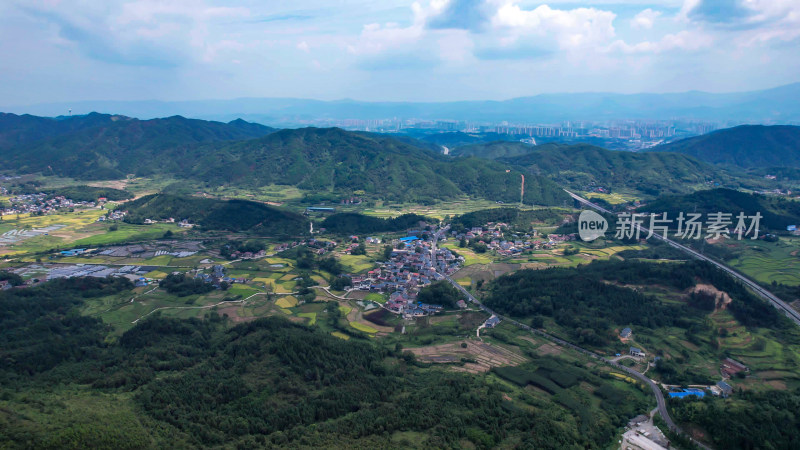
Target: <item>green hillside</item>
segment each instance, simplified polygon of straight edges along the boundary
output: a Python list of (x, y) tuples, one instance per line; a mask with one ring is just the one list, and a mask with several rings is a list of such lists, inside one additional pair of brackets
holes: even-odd
[(695, 212), (705, 214), (719, 212), (731, 213), (735, 217), (738, 213), (743, 212), (747, 215), (753, 215), (759, 211), (763, 217), (760, 222), (762, 229), (785, 230), (787, 225), (793, 225), (800, 224), (800, 202), (775, 197), (756, 194), (751, 194), (729, 189), (712, 189), (679, 196), (664, 196), (640, 208), (641, 211), (656, 213), (668, 212), (668, 217), (676, 218), (680, 212)]
[(108, 126), (119, 120), (131, 120), (122, 116), (94, 113), (84, 115), (52, 118), (35, 116), (26, 114), (22, 115), (7, 113), (0, 113), (0, 149), (11, 148), (15, 146), (28, 144), (45, 139), (95, 127)]
[[(141, 120), (109, 115), (110, 122), (104, 122), (105, 115), (97, 115), (96, 121), (103, 123), (98, 126), (87, 127), (32, 142), (26, 141), (14, 146), (0, 149), (0, 154), (6, 162), (5, 168), (23, 172), (40, 172), (46, 175), (56, 175), (84, 179), (109, 179), (124, 178), (127, 174), (148, 175), (158, 173), (178, 173), (182, 170), (184, 158), (194, 159), (193, 150), (201, 143), (247, 139), (268, 134), (275, 129), (241, 121), (234, 121), (229, 124), (189, 119), (178, 116), (163, 119)], [(52, 121), (54, 127), (60, 126), (61, 121)]]
[(505, 223), (513, 227), (525, 228), (530, 226), (535, 223), (557, 224), (563, 221), (563, 214), (551, 209), (521, 210), (517, 208), (494, 208), (492, 209), (480, 210), (456, 216), (452, 218), (451, 225), (454, 230), (467, 230), (474, 227), (481, 227), (490, 222), (501, 223)]
[[(355, 336), (348, 341), (332, 336), (320, 326), (309, 327), (274, 316), (236, 325), (210, 309), (205, 320), (164, 318), (156, 314), (140, 322), (117, 339), (107, 339), (108, 327), (96, 318), (79, 315), (84, 304), (105, 296), (128, 292), (133, 286), (129, 280), (120, 278), (59, 279), (34, 288), (0, 292), (0, 448), (103, 448), (126, 449), (167, 448), (543, 448), (603, 448), (616, 439), (616, 430), (649, 406), (645, 394), (596, 371), (585, 370), (565, 359), (533, 355), (525, 370), (546, 375), (553, 396), (525, 389), (526, 381), (513, 390), (486, 376), (427, 368), (399, 346), (388, 346)], [(336, 321), (340, 316), (330, 313), (325, 321)], [(327, 309), (339, 312), (332, 302)]]
[[(214, 184), (235, 184), (239, 186), (256, 186), (270, 184), (287, 184), (314, 191), (347, 192), (362, 190), (389, 200), (427, 203), (440, 199), (450, 199), (465, 195), (503, 201), (519, 200), (520, 172), (506, 172), (507, 166), (500, 163), (491, 163), (475, 158), (452, 159), (384, 136), (349, 132), (336, 128), (305, 128), (293, 130), (282, 130), (260, 139), (201, 147), (196, 154), (202, 159), (197, 161), (188, 176)], [(525, 202), (540, 204), (561, 204), (566, 198), (557, 185), (544, 178), (534, 177), (526, 181)]]
[(74, 201), (96, 201), (101, 197), (111, 201), (117, 201), (130, 199), (135, 196), (129, 191), (112, 188), (88, 186), (71, 186), (67, 187), (46, 190), (46, 193), (53, 196), (63, 196)]
[(744, 125), (732, 128), (720, 130), (704, 135), (681, 140), (652, 148), (653, 152), (674, 152), (692, 156), (704, 162), (746, 168), (773, 167), (800, 167), (800, 126), (778, 126)]
[[(309, 190), (350, 194), (360, 190), (386, 200), (425, 203), (468, 196), (499, 201), (519, 201), (520, 172), (508, 171), (504, 163), (491, 163), (475, 158), (452, 159), (414, 144), (375, 134), (349, 132), (336, 128), (304, 128), (271, 133), (272, 129), (238, 120), (227, 124), (176, 117), (143, 121), (125, 118), (114, 121), (111, 125), (88, 128), (0, 151), (7, 168), (22, 173), (40, 173), (80, 179), (118, 179), (130, 174), (141, 176), (165, 175), (210, 184), (235, 185), (244, 188), (274, 184), (291, 185)], [(531, 177), (526, 180), (525, 203), (561, 204), (568, 198), (553, 182), (543, 178)]]
[(423, 216), (415, 214), (405, 214), (392, 218), (380, 218), (354, 213), (340, 213), (329, 216), (322, 222), (320, 226), (329, 232), (338, 233), (354, 234), (401, 231), (418, 226), (420, 222), (430, 220)]
[(731, 180), (727, 174), (685, 155), (650, 153), (639, 153), (612, 151), (586, 144), (567, 145), (559, 144), (544, 144), (534, 147), (532, 151), (522, 156), (501, 159), (501, 161), (525, 170), (531, 173), (550, 177), (555, 181), (574, 188), (587, 190), (595, 186), (613, 190), (629, 190), (652, 196), (668, 193), (680, 193), (691, 192), (694, 186), (710, 181), (725, 183)]
[(178, 221), (185, 220), (211, 230), (248, 231), (276, 235), (301, 235), (308, 230), (307, 220), (300, 215), (272, 207), (261, 203), (243, 200), (223, 200), (177, 196), (162, 194), (154, 194), (137, 199), (124, 206), (129, 212), (124, 221), (131, 223), (144, 223), (146, 219), (161, 220), (172, 218)]

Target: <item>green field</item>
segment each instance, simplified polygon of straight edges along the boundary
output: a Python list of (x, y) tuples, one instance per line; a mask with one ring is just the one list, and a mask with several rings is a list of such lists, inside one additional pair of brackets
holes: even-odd
[(339, 261), (344, 265), (349, 268), (349, 272), (354, 273), (358, 273), (367, 271), (373, 268), (375, 264), (371, 257), (364, 255), (348, 255), (344, 254), (338, 256)]
[(381, 304), (387, 303), (387, 299), (385, 295), (377, 293), (372, 292), (367, 294), (364, 298), (366, 300), (372, 301)]
[(464, 266), (469, 266), (475, 264), (487, 264), (493, 262), (492, 256), (488, 252), (483, 254), (478, 254), (467, 248), (460, 248), (456, 242), (446, 242), (440, 246), (442, 247), (454, 250), (461, 256), (465, 258)]
[(585, 197), (590, 199), (595, 198), (604, 200), (613, 205), (625, 203), (629, 203), (640, 199), (641, 198), (632, 195), (619, 193), (610, 193), (612, 194), (593, 192), (585, 193)]
[(350, 322), (350, 326), (360, 331), (370, 334), (374, 334), (378, 332), (378, 330), (367, 325), (363, 324), (359, 322)]
[(300, 317), (307, 318), (309, 319), (308, 324), (308, 325), (312, 326), (316, 324), (317, 318), (317, 313), (315, 312), (310, 312), (308, 313), (298, 313), (297, 315)]
[(505, 206), (492, 201), (466, 198), (460, 200), (441, 202), (431, 205), (405, 204), (385, 204), (379, 200), (375, 202), (376, 206), (368, 208), (361, 208), (357, 206), (339, 208), (344, 211), (353, 211), (368, 215), (385, 218), (390, 217), (396, 217), (408, 213), (412, 213), (442, 220), (446, 216), (451, 216), (459, 215), (479, 210), (494, 208)]
[(774, 243), (758, 240), (729, 241), (725, 243), (741, 255), (736, 258), (728, 261), (728, 265), (736, 269), (762, 283), (768, 284), (774, 281), (780, 283), (791, 285), (800, 285), (800, 238), (794, 237), (781, 237), (780, 241)]

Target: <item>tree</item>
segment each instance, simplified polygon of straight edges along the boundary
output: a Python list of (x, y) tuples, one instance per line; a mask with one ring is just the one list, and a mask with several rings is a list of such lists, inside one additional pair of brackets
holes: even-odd
[(447, 281), (438, 281), (421, 289), (418, 294), (417, 300), (424, 303), (442, 305), (446, 307), (453, 308), (457, 307), (457, 302), (462, 299), (462, 294)]
[(357, 247), (352, 250), (351, 253), (353, 255), (366, 255), (366, 248), (364, 244), (360, 243)]
[(331, 289), (339, 291), (344, 291), (347, 287), (352, 285), (352, 280), (347, 276), (337, 276), (331, 284)]
[(391, 255), (394, 250), (391, 245), (385, 245), (383, 249), (383, 257), (385, 260), (389, 260), (391, 257)]

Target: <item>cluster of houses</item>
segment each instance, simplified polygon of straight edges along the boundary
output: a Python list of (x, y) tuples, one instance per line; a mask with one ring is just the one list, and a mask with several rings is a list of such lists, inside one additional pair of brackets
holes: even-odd
[(362, 203), (362, 199), (359, 197), (348, 197), (350, 198), (345, 198), (340, 201), (341, 204), (346, 205), (358, 205)]
[(215, 288), (220, 289), (224, 281), (230, 285), (236, 283), (246, 283), (248, 279), (230, 277), (225, 275), (225, 267), (219, 264), (212, 266), (210, 273), (199, 271), (195, 274), (194, 279), (201, 280), (206, 283), (212, 284)]
[(56, 196), (49, 199), (47, 194), (41, 193), (36, 194), (27, 194), (14, 196), (9, 199), (9, 206), (0, 210), (0, 215), (17, 214), (29, 213), (32, 214), (49, 214), (65, 208), (86, 207), (95, 207), (97, 203), (84, 201), (76, 202), (63, 196)]
[(508, 224), (491, 222), (482, 227), (473, 227), (469, 230), (465, 232), (451, 231), (451, 236), (458, 240), (465, 239), (469, 240), (478, 239), (486, 243), (487, 247), (492, 250), (501, 255), (509, 256), (521, 253), (526, 250), (531, 250), (550, 249), (560, 243), (575, 240), (575, 234), (560, 235), (556, 234), (549, 234), (546, 239), (538, 239), (539, 234), (536, 229), (517, 238), (507, 240), (504, 236), (504, 230), (509, 228)]
[(108, 214), (101, 216), (97, 219), (98, 222), (113, 221), (120, 221), (128, 214), (128, 210), (113, 210), (108, 212)]
[(255, 253), (249, 251), (241, 252), (237, 250), (230, 254), (231, 259), (237, 259), (248, 260), (266, 258), (266, 250), (261, 250)]
[(161, 222), (164, 223), (177, 223), (179, 227), (184, 228), (192, 228), (196, 225), (189, 222), (188, 219), (183, 219), (179, 221), (173, 218), (167, 218), (160, 221), (151, 219), (144, 219), (144, 224), (153, 224)]
[(396, 240), (395, 245), (402, 243), (404, 248), (393, 250), (389, 261), (383, 263), (377, 268), (368, 272), (364, 275), (352, 275), (351, 279), (354, 289), (376, 292), (389, 293), (389, 299), (385, 307), (391, 311), (409, 317), (418, 317), (437, 313), (444, 309), (439, 305), (431, 305), (417, 302), (417, 294), (421, 288), (433, 282), (445, 278), (440, 273), (452, 274), (457, 270), (464, 258), (458, 258), (447, 249), (437, 248), (435, 258), (431, 258), (430, 243), (419, 239), (415, 235)]

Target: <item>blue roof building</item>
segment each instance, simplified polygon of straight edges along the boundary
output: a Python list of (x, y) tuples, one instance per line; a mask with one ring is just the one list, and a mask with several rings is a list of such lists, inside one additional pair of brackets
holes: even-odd
[(631, 336), (632, 332), (631, 328), (626, 327), (621, 331), (620, 336), (624, 339), (628, 338)]
[(675, 392), (669, 392), (669, 398), (686, 398), (691, 396), (695, 396), (699, 398), (703, 398), (705, 396), (705, 392), (699, 389), (691, 388), (683, 389), (683, 391)]

